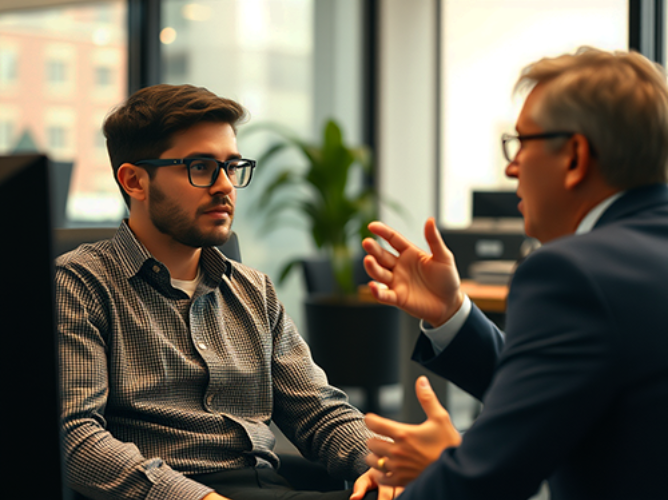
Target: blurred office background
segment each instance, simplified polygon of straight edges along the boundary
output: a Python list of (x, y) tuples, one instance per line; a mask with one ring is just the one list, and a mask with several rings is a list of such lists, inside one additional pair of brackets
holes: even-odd
[[(227, 0), (1, 0), (0, 5), (0, 154), (41, 150), (65, 166), (62, 217), (56, 219), (63, 226), (116, 226), (126, 211), (112, 177), (100, 128), (105, 115), (131, 92), (152, 83), (192, 83), (239, 101), (250, 111), (251, 123), (271, 121), (289, 126), (304, 137), (316, 139), (326, 118), (333, 117), (341, 124), (348, 142), (368, 144), (374, 150), (375, 182), (382, 196), (398, 201), (405, 212), (401, 215), (381, 207), (381, 217), (423, 247), (422, 226), (427, 217), (435, 216), (441, 228), (457, 229), (471, 225), (473, 190), (513, 190), (513, 183), (504, 178), (500, 134), (512, 131), (521, 99), (513, 98), (512, 88), (521, 68), (540, 57), (560, 54), (586, 44), (610, 50), (636, 48), (663, 65), (666, 52), (664, 29), (667, 16), (663, 0)], [(282, 264), (291, 259), (315, 253), (306, 231), (297, 224), (264, 235), (254, 209), (259, 189), (273, 166), (258, 167), (253, 185), (239, 194), (235, 229), (240, 237), (244, 262), (276, 278)], [(302, 331), (304, 286), (296, 272), (278, 294)], [(241, 153), (254, 158), (267, 146), (266, 138), (240, 135)], [(454, 416), (461, 428), (472, 415), (468, 409)], [(451, 399), (453, 407), (467, 404), (465, 399)]]

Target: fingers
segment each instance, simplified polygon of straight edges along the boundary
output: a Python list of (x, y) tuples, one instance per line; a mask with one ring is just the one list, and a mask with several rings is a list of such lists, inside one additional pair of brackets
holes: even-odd
[(375, 240), (371, 238), (365, 238), (362, 242), (362, 246), (367, 253), (373, 257), (374, 257), (378, 264), (384, 268), (391, 269), (396, 265), (397, 257), (393, 254), (384, 248)]
[(372, 453), (366, 457), (367, 465), (381, 470), (383, 468), (377, 464), (377, 461), (384, 457), (392, 456), (392, 443), (378, 438), (371, 438), (367, 440), (367, 446)]
[(383, 284), (375, 282), (370, 282), (369, 287), (371, 291), (373, 296), (380, 302), (386, 304), (396, 306), (398, 302), (398, 298), (395, 292)]
[[(368, 472), (376, 484), (383, 485), (388, 485), (392, 486), (400, 484), (390, 468), (388, 457), (380, 457), (375, 454), (371, 454), (366, 457), (366, 463), (372, 468)], [(382, 461), (382, 468), (379, 467), (379, 462)]]
[(397, 494), (394, 486), (386, 486), (380, 485), (378, 493), (378, 500), (391, 500), (395, 499)]
[(401, 423), (388, 419), (370, 413), (365, 416), (365, 423), (370, 430), (378, 434), (394, 439), (400, 434), (405, 425)]
[(366, 483), (361, 476), (354, 484), (352, 493), (350, 497), (349, 496), (350, 500), (357, 500), (362, 499), (365, 495), (368, 487)]
[(402, 235), (386, 225), (378, 221), (374, 221), (368, 225), (368, 229), (373, 233), (387, 241), (393, 248), (399, 252), (403, 251), (411, 245), (409, 241), (405, 239)]
[(365, 269), (371, 278), (378, 281), (385, 283), (391, 283), (393, 276), (392, 272), (386, 268), (378, 264), (377, 259), (370, 255), (365, 256), (363, 261)]
[(441, 419), (449, 415), (438, 399), (431, 386), (426, 376), (420, 376), (417, 380), (415, 385), (416, 395), (428, 419)]
[(353, 490), (349, 500), (358, 500), (363, 498), (368, 491), (375, 488), (376, 484), (375, 480), (371, 473), (367, 471), (367, 473), (362, 474), (355, 482), (353, 486)]
[(372, 452), (365, 457), (365, 461), (367, 465), (372, 468), (380, 471), (378, 462), (382, 457), (383, 456)]
[[(375, 469), (371, 469), (371, 474), (374, 479), (375, 483), (379, 485), (387, 485), (392, 487), (396, 485), (396, 481), (393, 475), (384, 473), (379, 471)], [(379, 497), (380, 500), (380, 494)]]

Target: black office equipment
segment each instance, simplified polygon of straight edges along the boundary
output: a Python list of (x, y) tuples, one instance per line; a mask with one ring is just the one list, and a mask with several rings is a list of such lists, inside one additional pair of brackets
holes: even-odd
[(472, 204), (472, 215), (474, 219), (481, 218), (521, 218), (522, 215), (518, 208), (519, 199), (514, 191), (473, 191)]
[(441, 234), (446, 244), (454, 254), (459, 274), (463, 279), (470, 279), (475, 278), (472, 266), (482, 262), (488, 264), (495, 261), (505, 261), (509, 263), (516, 261), (522, 257), (526, 244), (530, 239), (525, 234), (522, 216), (517, 207), (520, 200), (514, 191), (474, 191), (472, 202), (472, 221), (469, 227), (462, 229), (441, 229)]
[(517, 261), (520, 257), (522, 244), (527, 238), (522, 229), (512, 226), (500, 226), (492, 224), (474, 224), (470, 227), (465, 229), (441, 229), (441, 235), (448, 248), (453, 252), (459, 274), (464, 279), (472, 278), (471, 266), (477, 262), (484, 261)]
[(5, 458), (2, 470), (2, 484), (11, 491), (11, 485), (24, 485), (24, 492), (34, 484), (40, 497), (58, 500), (64, 499), (60, 442), (60, 406), (55, 328), (54, 290), (51, 231), (52, 225), (52, 214), (48, 159), (40, 155), (17, 155), (0, 158), (0, 233), (2, 237), (0, 248), (0, 266), (3, 283), (0, 293), (0, 315), (2, 319), (3, 355), (0, 371), (3, 390), (3, 410), (0, 417), (5, 434), (3, 447)]

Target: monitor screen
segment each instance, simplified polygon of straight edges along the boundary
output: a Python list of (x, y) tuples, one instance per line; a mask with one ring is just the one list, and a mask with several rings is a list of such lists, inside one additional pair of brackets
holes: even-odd
[(40, 155), (0, 156), (0, 233), (2, 237), (0, 248), (0, 274), (3, 278), (3, 285), (0, 289), (0, 308), (3, 337), (3, 360), (0, 366), (3, 389), (3, 410), (0, 417), (7, 441), (15, 436), (16, 443), (4, 447), (3, 475), (5, 484), (24, 485), (24, 493), (31, 494), (37, 492), (40, 497), (59, 500), (63, 498), (61, 453), (60, 449), (60, 406), (55, 325), (54, 290), (51, 232), (52, 218), (48, 160)]
[(522, 216), (518, 208), (519, 199), (514, 191), (473, 191), (472, 214), (474, 218), (482, 217), (487, 218), (521, 218)]

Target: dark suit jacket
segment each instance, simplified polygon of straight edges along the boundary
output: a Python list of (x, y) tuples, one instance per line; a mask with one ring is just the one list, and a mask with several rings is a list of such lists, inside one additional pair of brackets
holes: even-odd
[(543, 246), (518, 267), (509, 290), (505, 338), (475, 306), (468, 320), (449, 346), (436, 358), (428, 338), (420, 337), (413, 358), (482, 400), (485, 405), (479, 417), (464, 436), (461, 447), (449, 449), (407, 488), (401, 499), (524, 499), (535, 493), (544, 479), (549, 479), (552, 500), (612, 499), (668, 500), (668, 186), (658, 184), (629, 191), (608, 208), (590, 233), (562, 238)]

